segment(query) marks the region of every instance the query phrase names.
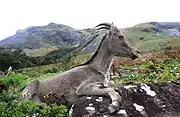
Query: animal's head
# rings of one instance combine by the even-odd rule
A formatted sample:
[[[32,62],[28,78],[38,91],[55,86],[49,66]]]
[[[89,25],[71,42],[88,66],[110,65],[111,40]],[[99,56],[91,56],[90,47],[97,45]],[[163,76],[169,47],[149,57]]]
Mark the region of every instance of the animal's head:
[[[109,49],[110,52],[115,56],[124,57],[128,57],[132,59],[134,59],[138,58],[139,51],[136,49],[130,46],[125,39],[124,35],[122,33],[118,28],[113,25],[113,23],[111,24],[107,23],[103,23],[101,24],[100,24],[96,26],[96,30],[105,29],[109,30],[108,31],[108,33],[104,36],[106,36],[105,39],[107,39],[108,43],[107,45]]]

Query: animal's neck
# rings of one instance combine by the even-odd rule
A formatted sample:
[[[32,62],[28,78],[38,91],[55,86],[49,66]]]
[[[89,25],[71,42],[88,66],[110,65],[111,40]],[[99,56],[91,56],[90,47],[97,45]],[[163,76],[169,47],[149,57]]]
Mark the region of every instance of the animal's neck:
[[[106,75],[109,70],[110,69],[113,58],[113,56],[109,50],[107,44],[108,43],[105,39],[102,43],[100,48],[99,49],[98,53],[94,58],[90,64],[90,66],[97,70],[97,71],[101,72]]]

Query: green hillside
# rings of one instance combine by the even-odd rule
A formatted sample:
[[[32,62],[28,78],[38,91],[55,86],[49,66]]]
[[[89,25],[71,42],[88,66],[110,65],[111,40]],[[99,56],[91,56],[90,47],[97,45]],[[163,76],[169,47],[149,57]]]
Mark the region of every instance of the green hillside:
[[[133,28],[129,28],[125,29],[124,33],[126,37],[130,43],[131,44],[137,48],[142,52],[149,52],[156,51],[160,50],[162,46],[168,45],[169,43],[173,43],[173,44],[178,45],[180,44],[180,39],[179,37],[171,36],[163,34],[158,33],[154,31],[149,27],[131,27]],[[175,41],[177,43],[174,43]]]
[[[76,47],[81,45],[88,41],[87,38],[93,31],[93,29],[89,28],[80,30],[72,28],[68,26],[60,24],[51,23],[45,26],[37,26],[29,27],[23,30],[19,30],[16,34],[1,41],[0,42],[0,46],[6,48],[13,48],[23,49],[25,53],[29,56],[41,56],[45,55],[50,52],[66,47],[73,48],[71,47]],[[135,26],[124,29],[124,33],[126,37],[132,45],[136,47],[142,52],[150,52],[155,50],[159,50],[160,48],[168,43],[174,42],[174,41],[178,42],[178,43],[174,43],[177,45],[179,43],[178,41],[180,38],[180,23],[176,22],[146,22],[148,23],[143,23],[135,25]],[[98,46],[100,41],[99,37],[97,37],[96,41],[94,41],[87,46],[84,50],[86,52],[94,52],[96,47]]]

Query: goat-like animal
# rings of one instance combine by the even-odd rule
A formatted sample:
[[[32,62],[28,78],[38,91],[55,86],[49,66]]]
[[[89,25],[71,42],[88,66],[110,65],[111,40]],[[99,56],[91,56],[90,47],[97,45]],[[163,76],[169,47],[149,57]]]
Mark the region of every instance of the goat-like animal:
[[[97,50],[91,58],[91,59],[86,62],[85,63],[71,69],[60,74],[59,75],[52,78],[47,79],[43,81],[34,81],[27,85],[25,89],[22,91],[22,95],[21,95],[23,99],[32,99],[40,103],[41,102],[48,104],[52,103],[63,104],[69,106],[75,103],[75,102],[79,96],[83,96],[84,95],[88,96],[93,95],[101,95],[101,96],[105,95],[110,96],[112,102],[108,108],[111,113],[115,111],[119,106],[119,102],[121,102],[121,98],[119,94],[112,88],[109,85],[109,70],[114,56],[128,57],[134,59],[138,57],[138,51],[135,49],[129,46],[125,40],[124,37],[119,29],[112,24],[107,23],[103,23],[96,26],[96,31],[100,31],[102,29],[108,30],[107,31],[103,37]]]

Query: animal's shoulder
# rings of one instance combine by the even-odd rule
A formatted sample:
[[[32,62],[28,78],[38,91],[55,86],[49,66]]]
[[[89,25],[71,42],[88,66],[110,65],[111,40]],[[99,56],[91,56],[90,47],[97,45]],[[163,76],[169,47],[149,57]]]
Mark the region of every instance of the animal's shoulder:
[[[76,78],[80,78],[77,76],[82,76],[80,77],[87,76],[90,72],[91,71],[87,69],[89,68],[85,66],[81,66],[79,67],[73,68],[69,70],[62,72],[57,75],[47,79],[42,80],[42,82],[46,81],[44,82],[51,81],[59,81],[62,80],[60,81],[65,80],[67,81],[68,79],[72,79],[71,80],[75,77]]]

